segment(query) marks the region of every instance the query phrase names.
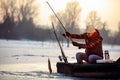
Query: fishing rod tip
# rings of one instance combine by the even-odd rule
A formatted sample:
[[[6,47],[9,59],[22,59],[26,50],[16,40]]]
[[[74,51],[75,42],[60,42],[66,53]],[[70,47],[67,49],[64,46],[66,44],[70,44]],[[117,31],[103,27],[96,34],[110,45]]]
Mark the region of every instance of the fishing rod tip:
[[[48,3],[48,1],[47,0],[44,2]]]

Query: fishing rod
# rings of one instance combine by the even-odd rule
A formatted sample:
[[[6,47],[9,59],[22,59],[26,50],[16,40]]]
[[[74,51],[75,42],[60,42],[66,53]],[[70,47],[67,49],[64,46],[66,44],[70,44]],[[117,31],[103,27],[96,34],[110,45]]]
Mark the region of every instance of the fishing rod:
[[[60,48],[64,62],[67,63],[68,63],[67,58],[64,53],[59,40],[57,36],[57,34],[54,27],[54,26],[53,22],[52,25],[56,39]]]
[[[66,31],[64,32],[68,32],[59,18],[51,6],[48,2],[47,0],[46,2],[56,17],[62,26],[62,28]],[[67,37],[72,41],[73,42],[72,38],[71,37]]]

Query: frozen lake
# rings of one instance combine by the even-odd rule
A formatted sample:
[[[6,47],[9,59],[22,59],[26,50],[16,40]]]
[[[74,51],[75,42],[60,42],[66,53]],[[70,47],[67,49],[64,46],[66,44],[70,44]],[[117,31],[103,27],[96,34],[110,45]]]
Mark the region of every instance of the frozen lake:
[[[86,78],[81,78],[67,77],[63,75],[56,73],[56,63],[59,61],[58,56],[61,55],[61,52],[57,43],[52,42],[46,42],[32,41],[26,41],[8,40],[0,40],[0,80],[35,80],[51,80],[64,80],[62,79],[71,80],[89,80]],[[71,45],[70,46],[68,49],[66,46],[66,44],[62,44],[64,45],[62,46],[65,53],[68,58],[68,61],[71,62],[76,62],[75,56],[76,52],[80,52],[78,51],[84,52],[84,49],[79,49]],[[109,50],[110,58],[115,61],[116,60],[120,57],[120,46],[114,45],[116,46],[111,47],[111,45],[105,45],[104,43],[103,48],[103,50]],[[49,74],[48,65],[48,58],[50,58],[52,68],[53,72],[52,74]],[[93,80],[92,78],[91,80]]]

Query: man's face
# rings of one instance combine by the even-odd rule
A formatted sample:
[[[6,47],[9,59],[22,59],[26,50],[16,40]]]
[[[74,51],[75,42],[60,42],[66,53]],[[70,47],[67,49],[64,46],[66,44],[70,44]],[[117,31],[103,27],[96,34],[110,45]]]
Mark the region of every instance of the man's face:
[[[92,35],[95,31],[95,28],[92,26],[87,26],[86,31],[88,33],[92,33]]]
[[[90,37],[95,33],[87,33],[88,37]]]

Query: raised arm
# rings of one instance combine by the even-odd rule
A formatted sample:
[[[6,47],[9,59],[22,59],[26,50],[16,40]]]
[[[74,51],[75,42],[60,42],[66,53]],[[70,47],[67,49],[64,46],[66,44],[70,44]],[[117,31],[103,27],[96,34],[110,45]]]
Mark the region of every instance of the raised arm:
[[[85,39],[86,37],[86,33],[82,34],[71,34],[68,32],[66,32],[66,36],[69,37],[77,39]]]

